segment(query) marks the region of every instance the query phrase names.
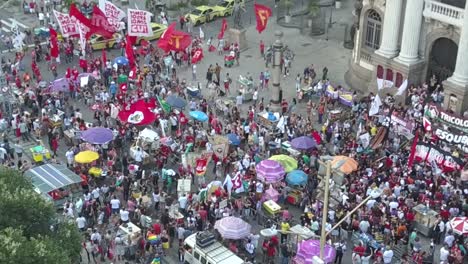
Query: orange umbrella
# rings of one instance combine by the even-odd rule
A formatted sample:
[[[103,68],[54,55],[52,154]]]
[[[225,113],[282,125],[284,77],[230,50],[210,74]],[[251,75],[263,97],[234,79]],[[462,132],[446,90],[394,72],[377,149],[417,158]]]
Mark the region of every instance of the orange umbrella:
[[[357,161],[349,157],[345,156],[334,156],[332,161],[331,162],[333,167],[343,160],[343,164],[341,166],[337,169],[345,174],[349,174],[357,170],[359,165]]]

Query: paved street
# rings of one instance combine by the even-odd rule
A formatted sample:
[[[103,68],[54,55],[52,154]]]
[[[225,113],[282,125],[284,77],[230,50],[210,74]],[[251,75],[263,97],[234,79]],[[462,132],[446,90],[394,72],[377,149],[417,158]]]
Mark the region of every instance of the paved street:
[[[305,36],[300,34],[298,29],[284,28],[277,25],[275,17],[270,18],[267,29],[260,35],[255,29],[255,20],[252,6],[254,2],[247,2],[247,12],[243,14],[243,23],[247,30],[246,34],[249,48],[241,53],[240,65],[232,68],[222,68],[221,79],[227,72],[234,81],[240,75],[251,73],[257,83],[259,71],[266,70],[265,64],[259,53],[259,43],[262,39],[267,46],[273,43],[275,39],[274,32],[280,29],[284,34],[282,41],[296,54],[289,76],[281,80],[281,86],[283,90],[283,94],[288,100],[296,96],[294,76],[302,73],[305,66],[313,64],[317,74],[321,76],[322,69],[326,66],[329,70],[328,75],[333,84],[345,86],[344,75],[348,67],[348,62],[352,51],[343,48],[344,23],[350,22],[352,5],[349,0],[342,9],[334,11],[333,19],[334,23],[328,34],[328,41],[325,40],[325,35],[314,37]],[[204,58],[197,68],[197,80],[205,87],[205,79],[206,71],[209,65],[217,63],[224,66],[223,57],[214,52],[208,52],[205,44]],[[37,23],[35,15],[24,15],[20,10],[14,11],[0,10],[0,18],[8,22],[8,19],[14,17],[27,27],[35,27]],[[221,19],[202,26],[206,38],[211,36],[215,38],[219,31],[221,24]],[[192,81],[191,68],[184,67],[178,70],[178,76],[190,82]],[[177,250],[171,250],[168,256],[164,258],[163,263],[177,263]],[[74,102],[76,107],[83,109],[84,120],[92,120],[92,112],[78,102]],[[52,80],[52,76],[45,64],[41,62],[39,66],[45,80]],[[76,56],[72,64],[61,64],[58,69],[59,76],[64,74],[66,68],[78,64]],[[270,100],[272,93],[268,90],[260,90],[258,98],[264,98],[266,103]],[[58,153],[61,160],[65,160],[66,147],[62,140]],[[343,259],[344,264],[351,263],[351,250],[347,250]],[[106,56],[112,58],[118,56],[120,51],[115,50]],[[31,63],[31,59],[29,55],[24,62],[29,70]],[[300,112],[305,112],[305,105],[301,104],[296,110]],[[300,214],[298,207],[291,209],[294,215]],[[262,228],[252,221],[255,232]],[[266,3],[273,7],[273,1],[256,1],[260,3]],[[144,7],[144,1],[138,0],[136,4],[140,7]],[[4,53],[4,57],[11,58],[14,53]],[[228,18],[228,25],[232,24],[232,18]],[[101,52],[95,52],[95,56],[100,56]],[[131,0],[130,7],[136,3]],[[198,27],[193,30],[198,34]],[[303,3],[298,0],[297,5]],[[215,47],[218,42],[214,41]],[[236,88],[231,90],[235,92]]]

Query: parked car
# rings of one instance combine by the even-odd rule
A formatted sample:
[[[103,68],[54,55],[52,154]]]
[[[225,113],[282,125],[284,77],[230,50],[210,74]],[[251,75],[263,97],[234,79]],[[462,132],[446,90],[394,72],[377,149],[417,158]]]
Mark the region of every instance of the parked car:
[[[208,22],[212,20],[216,17],[213,11],[213,7],[207,6],[198,6],[193,10],[189,13],[185,15],[185,18],[190,21],[193,25],[200,25],[200,24]]]

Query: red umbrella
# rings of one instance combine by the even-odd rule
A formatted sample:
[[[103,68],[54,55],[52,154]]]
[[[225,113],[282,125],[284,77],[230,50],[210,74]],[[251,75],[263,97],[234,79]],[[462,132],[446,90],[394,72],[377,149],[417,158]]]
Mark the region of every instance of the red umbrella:
[[[143,100],[140,100],[135,103],[131,105],[128,109],[121,110],[118,114],[118,118],[123,122],[126,122],[137,125],[147,125],[152,123],[157,120],[156,119],[157,117],[155,113],[151,112],[149,108],[147,103]]]

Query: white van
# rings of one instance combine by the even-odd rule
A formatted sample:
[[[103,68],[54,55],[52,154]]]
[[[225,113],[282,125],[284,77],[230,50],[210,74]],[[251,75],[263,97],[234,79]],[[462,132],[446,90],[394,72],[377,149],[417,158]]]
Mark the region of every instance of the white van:
[[[244,261],[227,248],[217,241],[210,245],[206,247],[202,248],[196,245],[196,233],[191,235],[184,240],[184,245],[186,249],[184,255],[185,263],[192,264],[243,264]]]

